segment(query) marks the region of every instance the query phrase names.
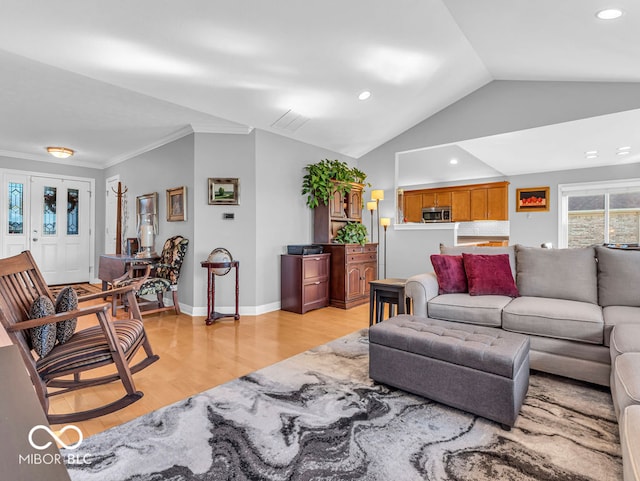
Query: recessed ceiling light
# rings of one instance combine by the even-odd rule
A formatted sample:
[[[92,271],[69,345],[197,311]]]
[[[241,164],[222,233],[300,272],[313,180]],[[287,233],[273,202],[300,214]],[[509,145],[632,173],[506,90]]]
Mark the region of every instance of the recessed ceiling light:
[[[67,158],[73,155],[74,151],[71,149],[64,147],[47,147],[46,149],[48,153],[49,153],[55,157],[60,158]]]
[[[592,155],[588,155],[587,154],[586,159],[594,159],[598,157],[598,155],[594,154],[590,154]]]
[[[621,151],[617,152],[617,155],[621,156],[626,155],[627,155],[631,152],[627,151]]]
[[[587,151],[586,150],[585,155],[590,156],[588,155],[593,155],[597,156],[598,152],[597,150],[590,150],[592,151]]]
[[[627,151],[631,149],[631,147],[629,146],[625,146],[617,148],[618,151]]]
[[[452,159],[448,162],[452,165],[454,165],[458,164],[458,160],[454,158],[455,159]]]
[[[619,9],[615,8],[608,8],[610,9],[605,9],[601,10],[596,13],[596,17],[602,20],[613,20],[618,18],[622,16],[623,15],[623,11]]]
[[[371,97],[371,92],[369,91],[362,91],[358,96],[359,100],[366,100]]]

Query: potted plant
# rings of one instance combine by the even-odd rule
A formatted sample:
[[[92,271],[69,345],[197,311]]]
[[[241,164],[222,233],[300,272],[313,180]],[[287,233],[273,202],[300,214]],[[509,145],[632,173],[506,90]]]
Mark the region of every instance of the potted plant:
[[[365,225],[357,222],[349,222],[339,229],[334,239],[334,242],[344,244],[357,244],[364,245],[366,242],[368,233]]]
[[[307,196],[306,202],[307,206],[313,209],[320,204],[328,205],[329,200],[334,191],[338,191],[343,195],[350,191],[352,187],[352,183],[364,184],[366,177],[365,173],[354,167],[350,167],[343,161],[325,159],[317,163],[305,166],[306,173],[303,178],[302,189],[302,194]]]

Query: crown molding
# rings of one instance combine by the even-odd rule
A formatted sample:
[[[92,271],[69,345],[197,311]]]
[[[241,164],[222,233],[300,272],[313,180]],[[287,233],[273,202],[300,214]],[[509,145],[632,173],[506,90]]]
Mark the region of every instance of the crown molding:
[[[120,155],[112,158],[105,163],[102,167],[107,168],[148,152],[174,141],[189,135],[196,133],[236,134],[249,134],[254,128],[238,124],[234,125],[206,124],[189,124],[166,136],[146,146]]]

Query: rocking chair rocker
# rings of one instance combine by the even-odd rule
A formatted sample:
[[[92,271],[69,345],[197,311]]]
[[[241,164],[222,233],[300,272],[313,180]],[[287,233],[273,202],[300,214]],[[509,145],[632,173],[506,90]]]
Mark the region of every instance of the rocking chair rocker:
[[[62,424],[84,420],[114,412],[140,399],[144,394],[136,390],[132,375],[159,359],[153,352],[143,326],[135,296],[137,284],[115,289],[110,293],[126,296],[130,311],[129,319],[113,320],[108,313],[110,304],[104,303],[35,319],[29,319],[28,313],[35,300],[43,295],[55,301],[30,252],[25,251],[18,255],[0,260],[0,321],[13,343],[18,347],[49,423]],[[49,397],[83,388],[118,381],[122,382],[126,393],[123,397],[106,405],[85,411],[60,414],[49,414]],[[98,325],[76,332],[63,344],[58,344],[47,354],[40,357],[33,352],[28,341],[28,329],[92,314],[97,317]],[[85,372],[111,364],[115,365],[116,373],[99,377],[84,378]],[[131,361],[141,346],[147,357],[131,367]],[[104,297],[102,292],[77,298],[79,302]]]

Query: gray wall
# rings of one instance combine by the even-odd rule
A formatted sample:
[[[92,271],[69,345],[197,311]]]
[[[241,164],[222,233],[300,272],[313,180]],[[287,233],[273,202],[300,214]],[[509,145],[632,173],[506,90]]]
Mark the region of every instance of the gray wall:
[[[403,151],[514,131],[631,109],[640,108],[640,83],[630,83],[495,81],[483,87],[360,158],[357,166],[368,174],[374,188],[385,189],[385,200],[380,205],[380,216],[394,218],[394,204],[393,200],[395,152]],[[640,177],[638,163],[622,166],[506,177],[510,183],[510,198],[511,242],[535,245],[548,241],[557,242],[558,235],[557,198],[557,184],[588,181]],[[415,233],[405,240],[406,231],[395,231],[391,228],[388,233],[388,276],[404,277],[431,269],[426,252],[437,251],[437,242],[426,231],[422,231],[424,249],[407,247],[416,245]],[[533,213],[529,215],[515,212],[515,188],[551,185],[551,210],[547,213]],[[405,257],[416,258],[416,264],[408,268]],[[479,179],[469,179],[470,184]]]
[[[105,178],[103,169],[96,169],[79,166],[58,163],[46,162],[0,156],[0,168],[46,174],[54,176],[61,175],[91,179],[95,179],[95,188],[96,192],[93,193],[95,198],[95,243],[94,276],[97,275],[98,258],[104,249],[104,242],[105,234],[104,221],[105,205],[104,186]],[[70,161],[73,162],[73,156]]]
[[[180,283],[180,300],[193,315],[206,315],[207,272],[199,265],[215,247],[225,247],[240,263],[240,305],[242,314],[254,314],[279,308],[280,298],[280,254],[284,253],[286,244],[308,243],[312,241],[312,214],[300,192],[305,165],[327,158],[338,159],[355,166],[356,160],[331,151],[256,129],[250,135],[200,133],[188,136],[107,169],[105,178],[118,174],[128,190],[129,222],[128,233],[135,231],[135,196],[158,191],[160,198],[160,233],[156,247],[161,249],[161,241],[178,232],[191,240]],[[208,178],[239,178],[239,206],[208,205]],[[165,189],[185,184],[188,189],[188,222],[166,222]],[[216,278],[216,311],[232,312],[234,304],[234,271],[228,275]],[[223,213],[234,213],[235,220],[223,220]]]
[[[193,214],[194,196],[194,135],[189,135],[106,169],[104,179],[118,174],[123,187],[127,189],[126,198],[126,205],[128,220],[126,230],[126,237],[136,237],[136,196],[154,192],[158,192],[158,217],[159,233],[156,238],[155,244],[156,252],[160,252],[166,239],[179,233],[193,242],[194,232],[194,218]],[[166,189],[187,186],[187,222],[166,222]],[[179,294],[180,302],[193,306],[193,250],[190,244],[182,269]],[[104,228],[101,242],[104,244]],[[104,205],[102,211],[104,220]]]

